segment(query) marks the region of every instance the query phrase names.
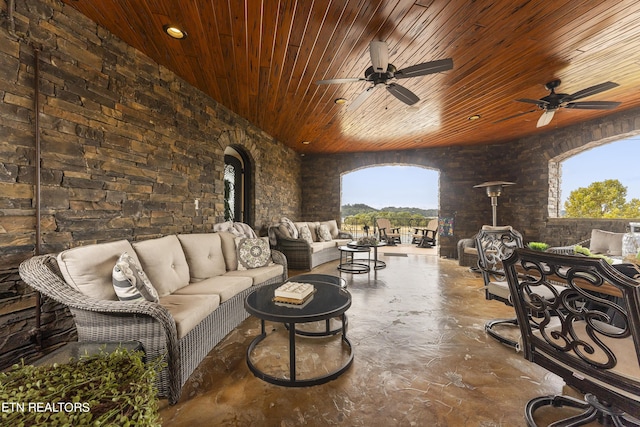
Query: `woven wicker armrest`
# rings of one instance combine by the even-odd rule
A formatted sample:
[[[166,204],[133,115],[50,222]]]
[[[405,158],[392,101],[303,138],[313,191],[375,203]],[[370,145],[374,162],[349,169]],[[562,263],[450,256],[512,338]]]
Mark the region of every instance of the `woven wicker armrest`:
[[[352,234],[347,232],[339,231],[338,235],[338,239],[353,239],[353,235]]]
[[[306,251],[311,252],[311,248],[308,242],[303,239],[297,239],[278,237],[278,250],[279,250],[286,254],[286,252],[291,251]]]
[[[286,273],[288,268],[287,263],[287,259],[285,255],[281,252],[277,250],[272,249],[271,252],[271,257],[274,263],[281,265],[283,265],[285,273]]]

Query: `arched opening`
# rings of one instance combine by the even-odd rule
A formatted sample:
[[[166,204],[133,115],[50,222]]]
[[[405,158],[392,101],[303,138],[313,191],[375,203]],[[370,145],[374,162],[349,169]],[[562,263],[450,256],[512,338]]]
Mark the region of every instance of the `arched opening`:
[[[252,225],[252,216],[253,212],[252,201],[252,175],[252,165],[249,157],[242,147],[234,146],[229,146],[225,148],[224,157],[225,166],[224,171],[224,217],[225,221],[233,220],[232,221],[247,223]]]
[[[617,180],[626,190],[626,203],[636,199],[640,199],[640,171],[637,167],[637,160],[640,156],[640,135],[618,140],[592,143],[580,148],[580,150],[567,153],[560,159],[555,159],[550,164],[550,200],[555,200],[556,209],[550,209],[550,216],[563,217],[572,217],[597,218],[598,214],[586,214],[588,210],[585,205],[584,214],[575,209],[576,197],[582,197],[578,194],[574,194],[573,207],[568,214],[566,211],[567,203],[572,192],[588,194],[594,183],[603,183]],[[625,218],[623,213],[616,214],[615,210],[604,215],[610,218]]]
[[[376,165],[358,169],[342,174],[341,179],[341,216],[344,224],[350,226],[352,233],[356,236],[378,233],[376,221],[378,217],[391,219],[392,226],[400,228],[399,232],[401,243],[416,243],[416,227],[420,235],[431,220],[435,220],[436,232],[439,207],[439,171],[419,166],[409,165]]]

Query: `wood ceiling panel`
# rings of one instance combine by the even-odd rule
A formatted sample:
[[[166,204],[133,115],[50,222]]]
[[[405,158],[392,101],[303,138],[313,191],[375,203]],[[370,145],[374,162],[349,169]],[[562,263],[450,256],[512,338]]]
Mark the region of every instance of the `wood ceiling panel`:
[[[62,0],[203,91],[217,101],[301,153],[371,151],[426,147],[494,143],[547,131],[640,106],[640,3],[634,0],[560,0],[552,2],[475,1],[355,0],[183,0]],[[354,112],[347,109],[349,103],[372,84],[364,82],[318,86],[315,81],[331,78],[362,77],[370,64],[368,47],[371,40],[382,40],[388,43],[390,62],[399,68],[445,58],[453,58],[454,69],[441,73],[396,81],[422,98],[411,109],[381,87]],[[549,94],[543,84],[555,79],[563,80],[557,92],[570,93],[610,80],[621,86],[588,98],[623,102],[616,110],[570,110],[561,108],[547,127],[535,128],[541,113],[535,105],[514,101],[518,98],[538,99]],[[162,24],[180,24],[190,35],[183,41],[172,40],[162,32]],[[350,101],[345,105],[333,104],[341,96]],[[471,114],[481,114],[481,120],[467,121]],[[504,118],[529,111],[533,111],[508,120]]]

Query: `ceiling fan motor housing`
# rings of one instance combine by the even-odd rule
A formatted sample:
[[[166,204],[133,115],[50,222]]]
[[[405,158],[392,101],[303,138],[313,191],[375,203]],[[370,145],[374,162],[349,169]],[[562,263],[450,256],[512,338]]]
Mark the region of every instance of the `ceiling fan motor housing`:
[[[364,75],[366,80],[374,83],[375,84],[385,83],[394,77],[397,70],[393,64],[388,64],[387,69],[385,73],[376,72],[373,66],[368,67],[365,71]]]

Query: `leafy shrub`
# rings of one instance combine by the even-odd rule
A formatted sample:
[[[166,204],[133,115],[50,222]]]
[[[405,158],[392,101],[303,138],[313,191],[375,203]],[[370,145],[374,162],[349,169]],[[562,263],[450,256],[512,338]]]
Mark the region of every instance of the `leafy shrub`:
[[[8,372],[0,373],[0,400],[2,407],[0,414],[0,425],[25,426],[160,426],[158,411],[157,391],[155,387],[155,380],[161,367],[160,361],[146,365],[142,359],[143,353],[120,348],[108,354],[104,353],[73,360],[66,364],[57,364],[37,367],[21,364],[14,365]]]
[[[545,251],[549,248],[549,245],[545,243],[541,242],[530,242],[528,245],[529,248],[533,250],[544,252]]]

